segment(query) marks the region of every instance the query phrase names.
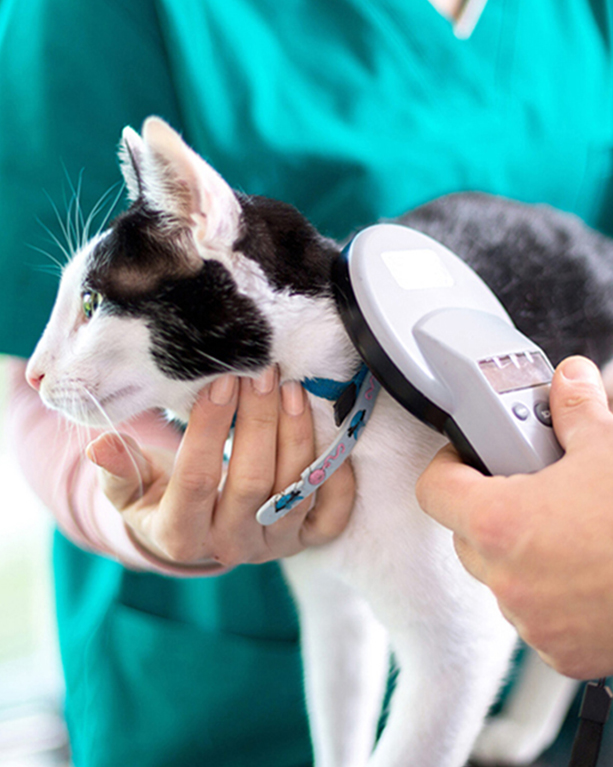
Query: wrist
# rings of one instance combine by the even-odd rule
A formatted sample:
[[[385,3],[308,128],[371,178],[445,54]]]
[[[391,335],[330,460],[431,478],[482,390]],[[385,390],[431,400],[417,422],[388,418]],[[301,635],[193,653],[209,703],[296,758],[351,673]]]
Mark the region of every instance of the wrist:
[[[144,561],[143,569],[153,570],[162,574],[189,577],[201,577],[225,573],[231,569],[210,558],[206,558],[187,564],[172,560],[160,549],[128,525],[124,525],[127,535],[135,549]]]

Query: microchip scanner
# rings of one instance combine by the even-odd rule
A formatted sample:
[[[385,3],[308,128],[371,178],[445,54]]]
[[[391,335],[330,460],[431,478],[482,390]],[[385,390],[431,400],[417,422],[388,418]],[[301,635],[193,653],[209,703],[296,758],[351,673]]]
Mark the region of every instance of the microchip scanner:
[[[549,409],[549,392],[553,369],[543,350],[517,330],[501,303],[480,277],[462,260],[437,241],[411,228],[394,224],[379,224],[361,231],[344,250],[333,266],[333,285],[337,304],[349,335],[363,359],[383,387],[411,413],[448,436],[466,461],[487,473],[505,475],[538,471],[561,457],[562,452],[553,431]]]

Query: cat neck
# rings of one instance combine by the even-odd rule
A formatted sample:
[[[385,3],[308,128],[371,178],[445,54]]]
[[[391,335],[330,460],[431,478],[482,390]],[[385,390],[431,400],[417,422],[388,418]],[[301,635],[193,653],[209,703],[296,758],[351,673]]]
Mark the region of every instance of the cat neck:
[[[250,227],[248,221],[244,228],[245,236],[235,245],[233,261],[229,266],[240,291],[251,298],[266,318],[272,331],[271,361],[279,366],[282,380],[302,380],[306,378],[324,378],[342,381],[351,379],[359,362],[359,358],[345,330],[334,301],[329,277],[331,260],[337,254],[338,246],[315,232],[301,215],[287,206],[261,198],[250,198],[244,206],[251,216],[257,208],[261,222],[264,210],[268,219],[266,229]],[[280,230],[278,224],[270,224],[273,217],[280,211],[292,217],[292,237],[275,237],[274,228]],[[291,242],[291,250],[281,259],[277,253],[282,242]],[[275,259],[265,259],[267,240],[274,243]]]
[[[345,330],[331,297],[311,297],[287,292],[278,295],[273,309],[268,315],[273,331],[272,357],[279,366],[282,380],[302,380],[308,378],[321,378],[343,381],[351,379],[359,362],[359,357]]]

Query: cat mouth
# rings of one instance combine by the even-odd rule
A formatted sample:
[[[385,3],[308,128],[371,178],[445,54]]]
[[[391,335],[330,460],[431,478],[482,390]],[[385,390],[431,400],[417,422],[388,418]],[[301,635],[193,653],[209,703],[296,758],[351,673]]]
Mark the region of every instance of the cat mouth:
[[[129,385],[119,389],[112,393],[101,398],[99,401],[100,406],[104,408],[109,404],[123,398],[131,395],[139,391],[142,387],[135,385]]]
[[[102,397],[98,397],[87,387],[82,385],[69,387],[65,386],[58,390],[44,393],[43,400],[47,406],[58,411],[71,420],[84,425],[93,426],[100,426],[118,422],[134,414],[132,413],[117,412],[116,405],[141,390],[140,386],[132,384],[120,388]]]

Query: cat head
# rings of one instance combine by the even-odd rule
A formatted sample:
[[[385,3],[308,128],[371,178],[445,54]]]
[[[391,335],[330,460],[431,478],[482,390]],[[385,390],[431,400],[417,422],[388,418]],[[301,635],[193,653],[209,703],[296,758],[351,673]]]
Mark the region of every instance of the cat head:
[[[80,422],[100,426],[108,418],[117,423],[150,408],[165,408],[186,420],[199,388],[225,372],[254,375],[273,362],[284,362],[292,376],[291,354],[296,358],[318,343],[316,329],[313,340],[291,345],[284,340],[292,323],[297,332],[309,317],[300,316],[299,303],[306,309],[321,299],[331,320],[328,274],[336,246],[320,236],[299,212],[284,203],[235,193],[211,166],[187,146],[178,134],[159,118],[148,118],[140,135],[130,128],[124,130],[120,147],[121,166],[131,206],[75,255],[64,269],[53,313],[29,363],[26,376],[47,405]]]

